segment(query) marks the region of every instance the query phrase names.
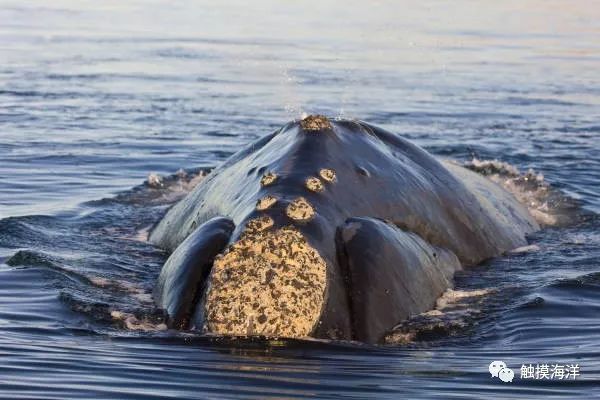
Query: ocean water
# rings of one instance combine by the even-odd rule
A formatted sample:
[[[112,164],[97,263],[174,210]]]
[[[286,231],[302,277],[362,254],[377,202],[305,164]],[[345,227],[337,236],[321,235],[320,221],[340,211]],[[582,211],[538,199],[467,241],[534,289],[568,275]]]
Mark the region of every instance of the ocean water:
[[[0,5],[0,398],[392,398],[600,398],[600,218],[600,61],[600,4],[589,1],[472,2],[468,1],[376,2],[221,2],[42,2],[1,0]],[[460,162],[498,160],[524,173],[530,170],[559,196],[536,204],[539,211],[568,210],[570,223],[551,224],[530,238],[531,247],[462,272],[455,280],[458,293],[483,293],[446,321],[414,321],[406,328],[413,333],[408,343],[371,346],[343,342],[215,339],[164,330],[150,295],[166,254],[144,241],[148,229],[208,171],[245,145],[306,112],[359,118],[398,133],[439,156]],[[521,379],[522,364],[578,365],[580,376],[561,379]],[[508,384],[490,376],[488,364],[502,359],[516,374]],[[164,177],[161,185],[145,184],[150,174]]]

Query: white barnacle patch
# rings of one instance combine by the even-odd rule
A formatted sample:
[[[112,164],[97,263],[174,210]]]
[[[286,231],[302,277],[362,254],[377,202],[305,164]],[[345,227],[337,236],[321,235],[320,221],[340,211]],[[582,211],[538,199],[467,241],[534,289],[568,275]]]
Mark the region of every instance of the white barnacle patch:
[[[324,186],[320,179],[316,177],[310,177],[306,179],[305,184],[306,188],[314,192],[321,192],[324,190]]]
[[[315,211],[309,202],[303,197],[299,197],[291,202],[286,208],[286,215],[290,218],[296,221],[307,221],[313,218]]]
[[[268,195],[258,200],[256,206],[256,210],[261,211],[265,210],[271,207],[277,202],[277,198],[271,195]]]
[[[336,180],[336,174],[334,170],[326,168],[322,168],[319,172],[319,176],[324,180],[330,183]]]
[[[211,273],[207,290],[205,306],[205,331],[222,335],[258,335],[282,337],[305,337],[310,335],[318,321],[324,302],[326,282],[326,263],[316,250],[307,243],[303,235],[293,227],[284,227],[275,231],[271,230],[245,235],[219,257],[215,259]]]
[[[244,231],[245,234],[251,234],[263,231],[268,229],[274,225],[274,222],[272,218],[268,216],[262,216],[249,221],[246,225]]]
[[[271,172],[268,172],[262,176],[261,181],[260,181],[262,186],[268,186],[272,184],[277,180],[277,176],[275,173]]]
[[[326,129],[332,129],[332,126],[327,117],[320,115],[309,115],[301,120],[300,124],[302,128],[306,131],[318,131]]]

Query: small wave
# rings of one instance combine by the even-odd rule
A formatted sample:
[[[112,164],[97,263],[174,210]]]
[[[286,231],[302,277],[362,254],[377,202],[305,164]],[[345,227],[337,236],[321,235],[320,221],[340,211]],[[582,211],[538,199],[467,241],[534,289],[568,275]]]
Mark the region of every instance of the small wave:
[[[56,216],[39,216],[16,217],[0,220],[0,247],[7,250],[3,263],[15,270],[32,268],[45,271],[44,276],[49,276],[48,284],[57,289],[61,303],[76,314],[85,317],[85,330],[114,335],[164,331],[165,316],[155,306],[152,296],[152,289],[161,266],[164,262],[164,253],[145,242],[149,228],[158,220],[165,209],[191,191],[206,175],[208,171],[197,169],[193,170],[181,170],[169,176],[150,174],[143,184],[109,198],[85,203],[81,212]]]
[[[85,315],[93,321],[102,323],[101,330],[105,330],[108,324],[109,330],[114,328],[138,331],[159,331],[166,330],[164,314],[155,307],[150,291],[126,281],[109,280],[102,277],[90,277],[90,281],[87,285],[69,286],[63,285],[60,295],[60,300],[73,311]]]
[[[447,289],[438,300],[434,309],[414,316],[396,326],[384,339],[384,344],[404,345],[416,342],[434,340],[463,333],[482,313],[482,303],[492,291],[488,289],[466,290]]]
[[[515,254],[530,253],[540,251],[540,247],[535,244],[531,244],[533,245],[529,245],[516,248],[508,251],[508,254]]]
[[[114,321],[123,328],[125,328],[129,330],[138,331],[150,332],[155,331],[163,331],[167,330],[167,325],[160,320],[154,320],[147,318],[139,318],[135,315],[131,313],[124,312],[116,310],[110,311],[110,315]]]
[[[6,265],[13,267],[34,267],[43,268],[54,272],[72,281],[88,284],[91,282],[90,278],[70,267],[64,265],[64,260],[46,253],[28,250],[20,250],[6,260]]]
[[[90,283],[97,287],[119,291],[128,293],[132,297],[136,299],[141,303],[153,304],[153,301],[151,293],[143,287],[135,284],[135,283],[122,280],[113,280],[98,276],[88,277]]]
[[[543,174],[530,169],[525,173],[521,173],[518,168],[508,163],[497,160],[482,160],[474,158],[463,165],[467,168],[485,176],[503,187],[515,196],[519,202],[525,205],[539,224],[543,226],[566,226],[576,222],[585,214],[578,201],[568,196],[545,181]]]
[[[216,56],[205,51],[201,51],[188,48],[176,47],[169,47],[156,50],[151,53],[161,58],[170,59],[172,58],[177,59],[204,60],[211,59],[215,59]]]
[[[595,272],[589,274],[583,275],[575,278],[563,279],[553,283],[550,287],[554,288],[563,289],[573,289],[577,290],[586,289],[591,289],[596,290],[600,289],[600,272]]]
[[[199,183],[203,180],[210,171],[210,169],[205,169],[187,170],[181,169],[174,174],[166,176],[154,173],[150,173],[147,179],[144,183],[133,188],[119,193],[114,197],[91,201],[85,204],[92,206],[115,203],[134,205],[147,206],[170,205],[180,200],[192,190]]]
[[[40,251],[28,250],[19,250],[6,260],[6,265],[15,268],[36,268],[51,272],[56,278],[53,283],[59,287],[59,299],[73,311],[87,316],[92,321],[100,322],[104,326],[108,325],[114,328],[141,331],[153,331],[162,330],[161,324],[164,324],[164,316],[155,307],[148,281],[134,277],[116,273],[107,265],[102,269],[95,268],[93,261],[86,261],[88,258],[72,259],[67,256]],[[90,253],[90,257],[98,257],[98,254]]]
[[[129,198],[132,202],[148,204],[149,203],[172,204],[178,201],[190,192],[198,184],[204,179],[209,172],[209,170],[188,171],[181,169],[172,175],[167,176],[151,173],[148,177],[144,184],[135,188],[130,192],[131,196],[126,193],[118,199],[123,200]]]
[[[24,266],[40,266],[52,268],[56,266],[57,262],[50,256],[45,254],[27,250],[19,250],[12,256],[6,260],[6,264],[13,267]]]
[[[542,98],[520,97],[513,96],[506,98],[506,103],[521,106],[537,106],[541,105],[570,106],[576,106],[580,104],[577,103],[561,100],[550,98]]]

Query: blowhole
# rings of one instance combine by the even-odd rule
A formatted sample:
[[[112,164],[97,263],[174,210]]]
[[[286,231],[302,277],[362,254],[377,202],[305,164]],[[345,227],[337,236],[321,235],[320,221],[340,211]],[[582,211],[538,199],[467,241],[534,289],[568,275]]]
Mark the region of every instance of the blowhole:
[[[366,177],[370,177],[370,173],[369,172],[366,168],[359,166],[356,169],[357,173],[361,175]]]

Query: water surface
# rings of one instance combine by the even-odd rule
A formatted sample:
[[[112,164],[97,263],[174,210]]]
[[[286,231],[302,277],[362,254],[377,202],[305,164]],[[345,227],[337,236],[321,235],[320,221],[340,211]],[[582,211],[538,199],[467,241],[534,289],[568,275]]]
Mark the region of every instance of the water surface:
[[[56,2],[0,1],[0,361],[0,397],[11,398],[265,398],[360,398],[568,398],[600,395],[600,222],[594,215],[600,210],[600,7],[594,2],[523,1],[479,4],[467,1],[400,3],[390,1],[296,4],[263,1],[217,4],[194,2]],[[427,331],[409,345],[372,347],[349,343],[217,340],[159,330],[162,316],[152,307],[150,292],[166,255],[143,240],[143,234],[188,187],[187,179],[218,164],[251,141],[306,112],[363,119],[403,135],[437,155],[464,162],[473,159],[506,161],[523,172],[532,169],[589,213],[567,227],[549,227],[530,238],[540,250],[508,255],[458,275],[457,290],[492,290],[465,319],[440,331]],[[575,380],[520,380],[518,369],[523,363],[580,364],[581,376]],[[504,360],[518,374],[511,384],[490,378],[487,368],[491,360]],[[166,180],[163,189],[142,184],[150,173],[170,176],[183,167],[188,178]]]

